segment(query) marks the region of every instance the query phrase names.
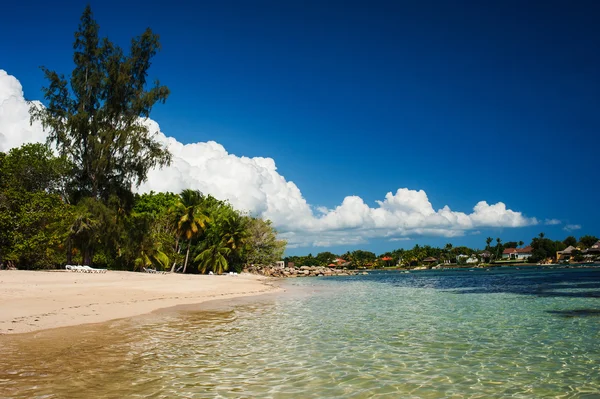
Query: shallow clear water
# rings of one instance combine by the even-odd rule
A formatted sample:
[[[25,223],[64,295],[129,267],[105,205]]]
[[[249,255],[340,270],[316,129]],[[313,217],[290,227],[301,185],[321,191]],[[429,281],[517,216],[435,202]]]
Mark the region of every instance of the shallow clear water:
[[[282,282],[289,292],[236,306],[235,310],[179,311],[91,326],[60,330],[19,337],[0,337],[0,398],[428,398],[600,398],[600,269],[512,269],[372,273],[368,276],[293,279]]]

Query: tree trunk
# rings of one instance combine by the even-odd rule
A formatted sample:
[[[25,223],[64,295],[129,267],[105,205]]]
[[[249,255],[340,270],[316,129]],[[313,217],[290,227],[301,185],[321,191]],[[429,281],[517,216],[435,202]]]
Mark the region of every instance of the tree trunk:
[[[83,252],[82,257],[83,258],[82,261],[83,265],[91,266],[91,262],[93,257],[93,252],[91,249],[87,249]]]
[[[67,241],[67,247],[66,256],[67,264],[70,265],[72,264],[72,247],[70,239],[68,240]]]
[[[187,273],[186,272],[188,260],[189,254],[191,243],[191,238],[188,242],[188,246],[187,248],[185,261],[184,265],[183,274]]]
[[[177,255],[180,253],[179,238],[176,241],[175,247],[176,255]],[[173,264],[171,269],[171,273],[174,273],[176,268],[177,260],[177,256],[176,256]]]

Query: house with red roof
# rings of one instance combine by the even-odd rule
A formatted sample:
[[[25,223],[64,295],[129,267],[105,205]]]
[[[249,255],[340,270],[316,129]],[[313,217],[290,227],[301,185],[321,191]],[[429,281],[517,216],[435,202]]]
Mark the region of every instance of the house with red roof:
[[[526,260],[532,256],[532,246],[527,246],[523,248],[507,248],[503,251],[502,255],[502,259],[509,260]]]

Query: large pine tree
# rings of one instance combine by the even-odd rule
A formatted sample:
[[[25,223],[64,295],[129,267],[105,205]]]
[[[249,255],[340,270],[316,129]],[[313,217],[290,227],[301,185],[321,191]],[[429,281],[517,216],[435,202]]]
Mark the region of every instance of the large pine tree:
[[[149,115],[154,104],[165,101],[169,94],[168,88],[157,81],[147,90],[147,78],[152,59],[160,48],[158,36],[148,29],[141,35],[132,39],[129,55],[106,38],[100,39],[98,26],[88,5],[82,15],[74,44],[74,69],[68,82],[65,76],[42,66],[49,85],[43,89],[47,106],[32,106],[31,113],[32,121],[39,119],[49,134],[48,141],[52,144],[75,165],[74,195],[76,201],[83,197],[93,197],[106,202],[111,195],[130,196],[133,185],[138,185],[146,179],[148,171],[153,167],[168,165],[172,159],[168,150],[155,140],[154,135],[143,122]]]

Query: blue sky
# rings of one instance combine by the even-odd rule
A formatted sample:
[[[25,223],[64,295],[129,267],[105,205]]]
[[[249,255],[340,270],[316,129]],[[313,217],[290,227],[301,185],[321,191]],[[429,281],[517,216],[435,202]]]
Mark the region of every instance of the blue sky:
[[[213,140],[238,156],[274,158],[279,174],[296,184],[309,205],[335,208],[348,196],[357,195],[369,205],[402,187],[425,191],[435,210],[449,204],[453,211],[470,212],[477,202],[500,203],[540,222],[536,226],[475,228],[458,238],[410,235],[411,240],[393,241],[375,237],[357,245],[289,249],[289,254],[361,248],[380,252],[416,244],[484,246],[486,236],[528,241],[542,230],[553,239],[566,237],[565,225],[580,225],[573,235],[599,234],[598,135],[600,128],[600,9],[597,2],[493,2],[332,2],[278,1],[161,2],[95,1],[90,2],[103,35],[126,47],[130,39],[149,26],[161,36],[162,50],[155,59],[150,73],[172,89],[168,102],[155,108],[152,115],[164,133],[185,144]],[[73,34],[86,2],[30,2],[13,3],[10,12],[0,15],[0,67],[19,80],[28,99],[40,99],[43,80],[40,64],[68,74],[71,68]],[[545,226],[544,219],[559,219],[561,224]]]

